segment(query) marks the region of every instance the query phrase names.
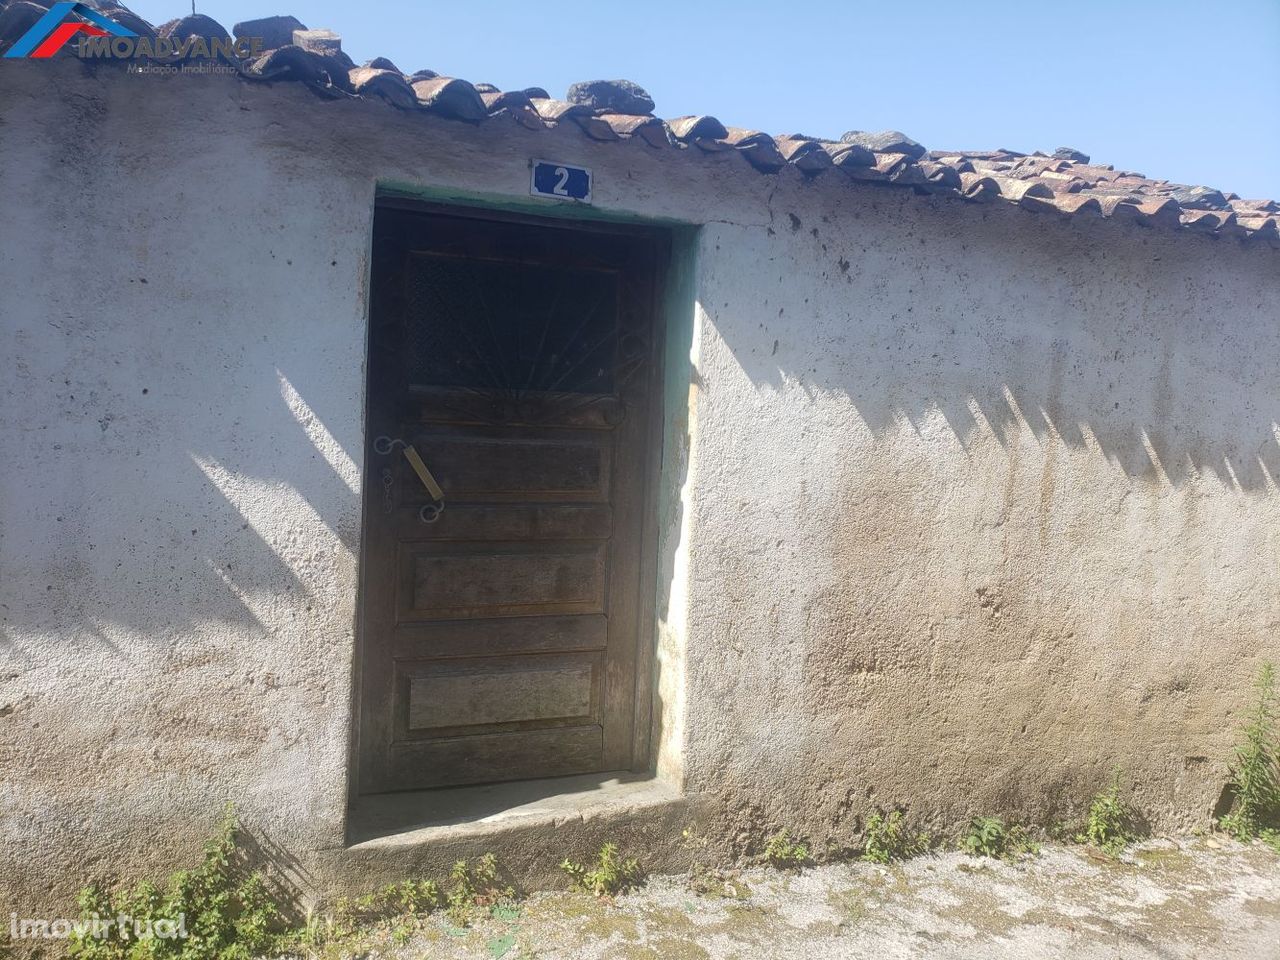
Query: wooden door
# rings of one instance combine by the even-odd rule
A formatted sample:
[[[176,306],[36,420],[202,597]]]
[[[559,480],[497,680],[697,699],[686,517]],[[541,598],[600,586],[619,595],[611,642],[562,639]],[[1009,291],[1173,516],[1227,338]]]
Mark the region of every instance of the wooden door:
[[[636,742],[647,726],[647,703],[639,700],[643,606],[654,603],[642,536],[651,487],[651,408],[657,356],[654,315],[658,236],[380,208],[375,221],[369,363],[361,618],[362,631],[359,784],[362,793],[629,769],[648,762]],[[411,446],[443,492],[443,510],[433,519],[435,500],[405,452]]]

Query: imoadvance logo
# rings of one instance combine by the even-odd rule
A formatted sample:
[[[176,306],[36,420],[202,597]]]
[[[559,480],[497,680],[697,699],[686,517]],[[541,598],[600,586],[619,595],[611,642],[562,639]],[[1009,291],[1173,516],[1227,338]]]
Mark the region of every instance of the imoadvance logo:
[[[59,2],[49,9],[5,54],[5,58],[49,58],[58,52],[70,38],[78,34],[85,34],[91,37],[107,37],[136,38],[137,34],[110,20],[88,7],[76,2]],[[84,19],[65,23],[70,14],[75,14]]]
[[[83,58],[171,58],[248,57],[262,54],[261,38],[230,39],[193,36],[184,39],[140,37],[135,33],[79,2],[57,2],[4,54],[5,58],[51,58],[73,37],[79,36],[78,55]]]

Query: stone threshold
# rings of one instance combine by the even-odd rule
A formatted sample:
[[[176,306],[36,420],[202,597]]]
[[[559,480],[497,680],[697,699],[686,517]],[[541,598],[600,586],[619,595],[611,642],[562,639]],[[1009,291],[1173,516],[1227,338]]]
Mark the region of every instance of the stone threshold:
[[[510,831],[568,826],[575,821],[627,822],[677,812],[684,804],[682,794],[676,786],[648,775],[609,773],[376,795],[360,798],[350,810],[347,851],[358,854],[453,841],[494,838]]]

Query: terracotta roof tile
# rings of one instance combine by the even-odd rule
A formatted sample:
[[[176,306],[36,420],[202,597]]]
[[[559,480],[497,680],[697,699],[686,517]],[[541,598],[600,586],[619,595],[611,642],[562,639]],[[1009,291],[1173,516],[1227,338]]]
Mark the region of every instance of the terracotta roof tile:
[[[294,45],[288,45],[271,51],[248,64],[244,69],[245,74],[252,78],[264,80],[288,80],[304,82],[314,89],[323,88],[334,85],[335,77],[330,65],[323,57]],[[342,80],[349,85],[350,79],[346,71],[342,71]]]
[[[557,122],[567,117],[592,115],[591,109],[583,105],[570,103],[566,101],[549,98],[530,97],[530,102],[541,118],[546,121]]]
[[[477,86],[481,99],[490,115],[494,114],[504,109],[512,109],[518,107],[527,107],[532,108],[530,97],[522,91],[508,91],[484,90]]]
[[[480,121],[489,114],[480,95],[470,83],[460,79],[438,76],[434,78],[413,83],[412,88],[421,107],[446,117],[468,121]]]
[[[960,174],[962,195],[967,199],[980,202],[986,202],[998,198],[1001,194],[1001,187],[992,176],[976,172],[965,172]]]
[[[416,93],[403,76],[391,70],[359,67],[348,71],[353,92],[360,96],[378,96],[398,107],[409,109],[417,105]]]
[[[869,182],[886,183],[890,180],[889,175],[881,171],[875,166],[861,166],[849,164],[840,168],[846,175],[855,180]]]
[[[1238,212],[1253,211],[1260,211],[1265,213],[1276,212],[1280,212],[1280,204],[1272,200],[1259,200],[1241,199],[1237,198],[1230,201],[1231,207]]]
[[[1103,216],[1103,208],[1098,198],[1077,193],[1060,192],[1055,194],[1052,200],[1054,207],[1061,212],[1072,215],[1082,213],[1089,213]]]
[[[662,121],[652,116],[608,113],[602,113],[597,116],[608,123],[620,136],[629,136],[634,134],[643,127],[663,127]]]
[[[508,115],[525,128],[533,130],[541,130],[546,129],[547,125],[531,105],[516,105],[508,108],[503,108],[489,115],[493,117]]]
[[[607,142],[621,140],[620,136],[607,121],[593,115],[588,116],[576,116],[572,118],[592,139]]]
[[[890,174],[890,182],[904,186],[921,186],[928,182],[924,172],[918,164],[908,159],[895,165]]]
[[[843,168],[852,166],[859,167],[874,167],[876,163],[876,156],[872,151],[861,145],[846,143],[825,143],[824,147],[830,155],[832,160],[835,165]]]
[[[607,123],[621,137],[638,136],[652,147],[663,147],[669,145],[665,124],[657,117],[619,114],[599,114],[599,119]]]
[[[1276,239],[1280,230],[1280,222],[1275,215],[1261,217],[1255,217],[1237,216],[1237,221],[1241,227],[1253,233],[1272,239]]]
[[[926,160],[920,160],[917,165],[926,181],[933,188],[948,191],[957,191],[961,189],[961,174],[953,167],[948,165]]]
[[[766,139],[772,142],[773,138],[768,134],[752,129],[730,126],[725,126],[726,133],[722,139],[736,147],[742,147]]]
[[[820,142],[809,139],[780,139],[776,141],[778,151],[787,161],[810,176],[832,167],[832,158]]]
[[[786,161],[771,138],[743,145],[738,148],[755,169],[768,173],[776,172],[786,166]]]
[[[1132,220],[1140,219],[1141,214],[1134,199],[1123,195],[1101,195],[1091,192],[1085,195],[1097,201],[1104,217]]]
[[[1046,177],[1041,177],[1039,181],[1055,193],[1062,194],[1074,194],[1080,192],[1086,185],[1086,181],[1078,178],[1066,177],[1061,179]]]
[[[728,152],[734,150],[733,146],[724,140],[711,137],[694,137],[688,143],[708,153],[719,153]]]
[[[1135,205],[1145,221],[1151,225],[1176,225],[1180,223],[1180,205],[1170,197],[1143,200]]]
[[[680,117],[666,121],[676,139],[683,141],[688,141],[699,138],[724,139],[727,135],[727,131],[723,124],[715,117],[702,115]]]
[[[311,30],[291,16],[277,16],[235,24],[235,37],[263,37],[268,52],[239,68],[246,81],[298,81],[327,97],[380,99],[407,110],[421,109],[444,117],[476,123],[505,116],[535,131],[570,119],[589,138],[603,142],[639,137],[656,149],[683,144],[707,152],[737,151],[762,174],[775,174],[789,165],[812,177],[833,166],[844,172],[847,180],[885,183],[931,193],[953,193],[972,201],[1003,200],[1065,216],[1096,215],[1225,236],[1258,237],[1280,247],[1280,204],[1272,200],[1249,200],[1210,187],[1175,184],[1096,162],[1072,147],[1030,154],[1011,150],[928,150],[899,131],[847,131],[838,143],[796,133],[774,137],[760,131],[726,127],[712,115],[685,116],[665,121],[653,116],[653,99],[639,86],[626,80],[592,81],[573,85],[564,100],[553,99],[539,86],[504,92],[488,84],[477,85],[422,69],[405,77],[391,61],[379,57],[358,68],[341,50],[341,39],[330,31]],[[0,9],[0,53],[20,37],[43,14],[45,6],[14,1]],[[157,29],[161,35],[223,37],[228,33],[213,19],[199,14],[175,19]],[[115,6],[107,13],[140,34],[156,35],[157,30],[134,14]]]
[[[890,178],[911,163],[911,157],[905,153],[876,152],[875,156],[874,169]]]
[[[777,146],[773,137],[763,132],[728,126],[725,142],[730,143],[757,169],[766,172],[775,172],[786,165],[786,160]]]
[[[1091,164],[1074,164],[1069,167],[1070,172],[1074,175],[1089,181],[1109,181],[1117,177],[1114,169],[1110,166]]]
[[[1025,194],[1017,200],[1018,205],[1027,209],[1044,212],[1065,212],[1055,202],[1056,195],[1051,194],[1047,198],[1036,192]]]
[[[1001,194],[1006,200],[1019,201],[1026,197],[1052,200],[1054,192],[1046,185],[1036,180],[1022,180],[1007,176],[992,176],[991,179],[998,185]]]
[[[1152,186],[1150,181],[1130,175],[1122,175],[1106,181],[1099,181],[1107,184],[1109,188],[1141,193],[1148,192]]]
[[[1007,160],[994,160],[978,157],[969,159],[970,165],[974,171],[994,175],[1006,175],[1013,169],[1014,163]]]
[[[1028,157],[1018,161],[1012,165],[1011,172],[1016,176],[1023,179],[1041,176],[1046,173],[1052,175],[1064,175],[1071,165],[1057,158]]]
[[[1211,232],[1219,228],[1232,215],[1210,210],[1183,209],[1180,213],[1180,222],[1185,225],[1194,229]]]

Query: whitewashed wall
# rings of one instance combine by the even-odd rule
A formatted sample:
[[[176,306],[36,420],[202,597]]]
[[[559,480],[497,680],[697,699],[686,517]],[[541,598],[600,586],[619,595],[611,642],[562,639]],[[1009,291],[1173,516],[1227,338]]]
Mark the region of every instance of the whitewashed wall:
[[[842,174],[761,176],[739,157],[590,142],[574,128],[534,133],[502,121],[472,127],[368,103],[322,101],[296,85],[251,85],[224,78],[84,76],[76,62],[0,64],[0,398],[0,890],[8,903],[61,902],[94,873],[155,871],[192,852],[226,800],[322,891],[342,883],[359,515],[367,249],[378,182],[471,199],[524,199],[531,155],[591,165],[597,211],[702,225],[690,269],[694,316],[674,317],[662,529],[659,770],[686,789],[710,834],[740,847],[771,825],[843,842],[873,806],[902,804],[935,826],[998,809],[1048,822],[1068,818],[1118,763],[1152,820],[1174,827],[1203,821],[1219,796],[1232,727],[1262,658],[1280,656],[1279,382],[1280,253],[1262,245],[1040,214],[851,183]]]

